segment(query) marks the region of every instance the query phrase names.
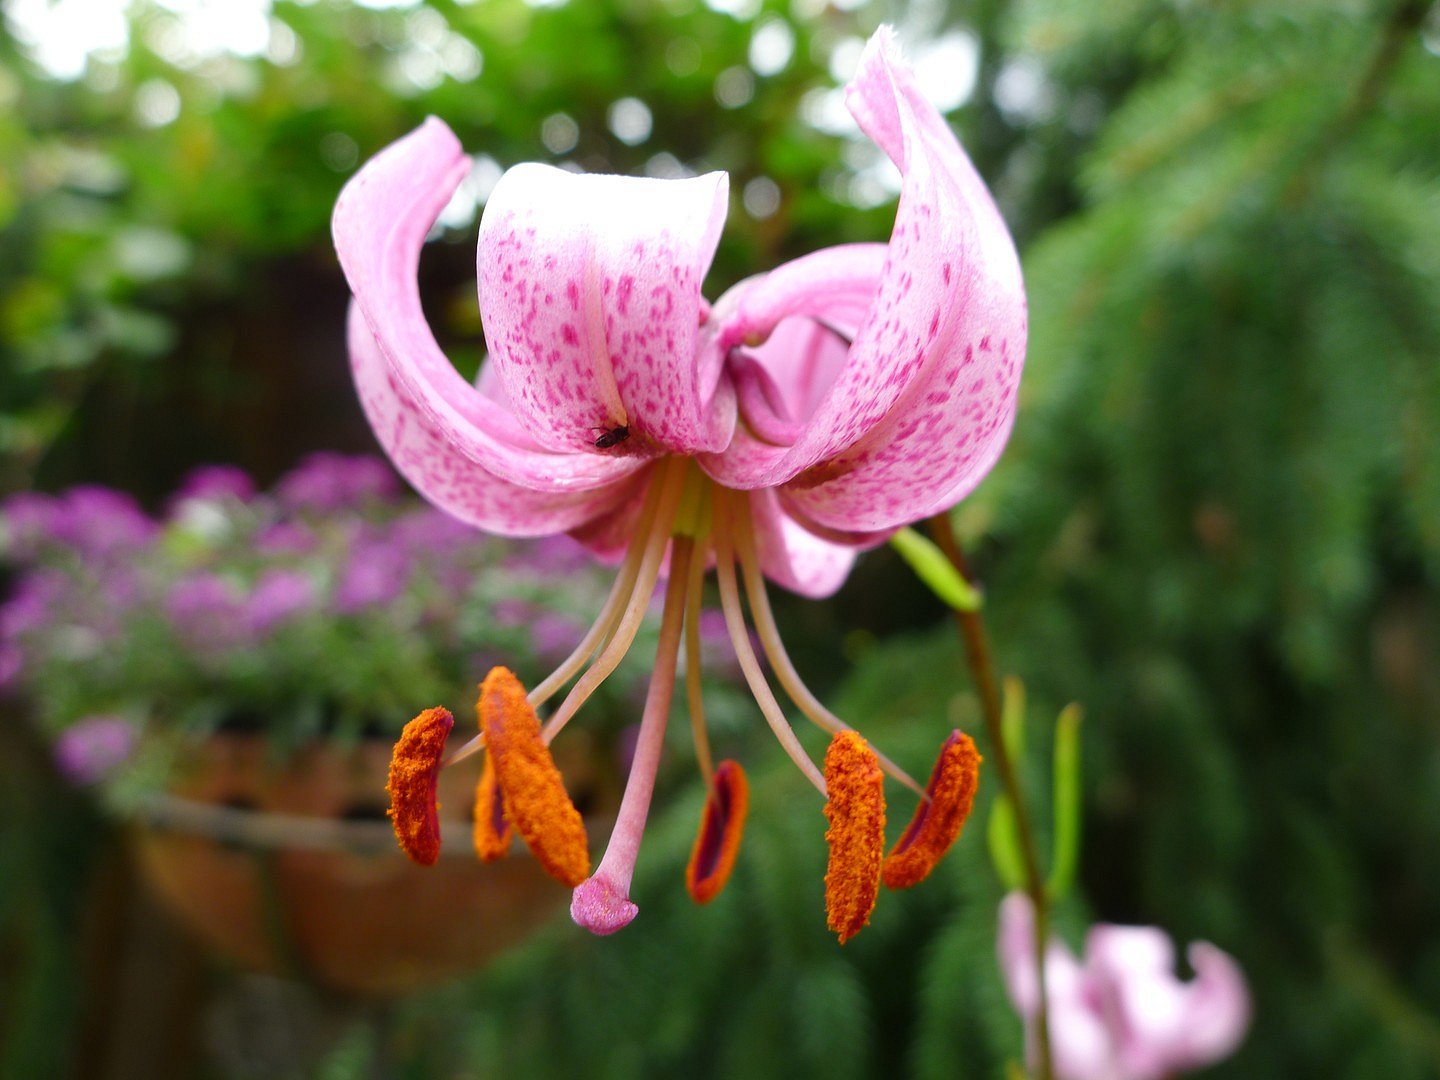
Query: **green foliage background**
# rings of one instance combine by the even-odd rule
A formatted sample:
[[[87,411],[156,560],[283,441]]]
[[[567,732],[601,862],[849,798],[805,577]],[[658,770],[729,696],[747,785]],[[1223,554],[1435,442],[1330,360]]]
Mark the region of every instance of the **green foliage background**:
[[[1430,3],[982,0],[941,8],[761,4],[737,17],[693,3],[616,0],[534,9],[513,1],[380,11],[324,0],[273,7],[301,46],[295,62],[235,58],[183,67],[153,49],[165,10],[138,5],[131,51],[76,84],[44,79],[10,37],[0,44],[0,441],[11,486],[99,478],[155,495],[199,455],[235,457],[263,472],[278,454],[335,434],[324,409],[266,411],[272,369],[251,349],[328,343],[338,370],[344,293],[325,239],[332,198],[353,165],[433,111],[500,165],[543,158],[542,119],[565,111],[582,133],[573,157],[587,167],[640,173],[659,149],[688,165],[729,169],[735,191],[762,174],[780,186],[780,211],[764,220],[733,211],[711,289],[818,245],[885,235],[890,208],[852,205],[855,150],[797,118],[839,43],[891,17],[917,37],[965,27],[980,45],[976,92],[951,118],[1000,198],[1022,247],[1033,322],[1021,417],[1002,465],[955,517],[988,585],[989,613],[1002,667],[1025,678],[1032,698],[1033,789],[1043,801],[1047,721],[1069,699],[1085,704],[1086,846],[1078,895],[1061,915],[1071,939],[1090,918],[1155,923],[1233,951],[1254,981],[1257,1020],[1244,1050],[1214,1076],[1420,1079],[1440,1072],[1440,384],[1440,18]],[[696,784],[672,776],[640,867],[641,922],[616,940],[592,941],[561,924],[472,981],[359,1019],[315,1058],[317,1076],[997,1075],[1020,1041],[992,960],[996,886],[976,827],[924,889],[885,897],[872,927],[842,951],[830,943],[821,914],[822,820],[802,781],[747,740],[733,747],[757,773],[752,823],[732,888],[700,912],[683,900],[682,867],[699,808]],[[834,706],[918,772],[949,722],[974,722],[960,650],[940,613],[882,553],[827,607],[788,605],[783,629]],[[14,1076],[63,1073],[79,1008],[72,924],[97,826],[81,806],[13,763],[0,795],[0,937],[8,975],[0,989],[0,1060]],[[478,358],[468,234],[455,229],[430,260],[432,311],[462,366]],[[396,76],[424,9],[481,51],[480,76],[421,87]],[[793,61],[736,110],[715,104],[716,77],[743,64],[757,20],[784,19],[797,36]],[[606,134],[607,104],[630,94],[650,105],[655,131],[635,148]],[[179,117],[157,128],[134,121],[136,89],[157,78],[179,91]],[[274,452],[250,439],[255,423],[299,418]],[[284,297],[300,281],[308,292],[300,322]],[[256,336],[269,318],[292,332]]]

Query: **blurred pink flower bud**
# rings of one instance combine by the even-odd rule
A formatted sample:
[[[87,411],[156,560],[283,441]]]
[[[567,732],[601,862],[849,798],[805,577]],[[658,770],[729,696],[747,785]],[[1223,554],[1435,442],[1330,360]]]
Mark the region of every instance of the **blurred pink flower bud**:
[[[1186,955],[1196,977],[1187,982],[1177,978],[1175,950],[1170,937],[1158,928],[1097,924],[1087,936],[1083,962],[1055,937],[1047,947],[1045,962],[1051,1050],[1057,1080],[1161,1080],[1220,1061],[1237,1048],[1250,1022],[1250,999],[1241,969],[1229,955],[1205,942],[1192,943]],[[1034,1055],[1039,994],[1036,984],[1033,907],[1028,897],[1018,891],[1004,898],[999,913],[998,957],[1009,996],[1025,1022],[1028,1051]]]

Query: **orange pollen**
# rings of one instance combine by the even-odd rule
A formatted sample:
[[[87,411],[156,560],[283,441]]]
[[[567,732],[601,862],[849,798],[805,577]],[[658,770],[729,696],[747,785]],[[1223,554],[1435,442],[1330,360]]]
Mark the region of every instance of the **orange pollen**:
[[[427,866],[433,865],[438,859],[440,848],[440,832],[436,791],[439,771],[446,741],[455,721],[448,710],[438,707],[425,710],[406,724],[393,750],[387,785],[392,807],[388,810],[400,846],[414,862]]]
[[[493,766],[497,783],[503,795],[503,814],[510,824],[518,832],[542,867],[563,884],[574,888],[590,875],[588,839],[582,818],[566,792],[560,772],[542,738],[537,714],[527,699],[525,689],[513,673],[502,666],[491,670],[481,685],[477,710],[487,749],[487,764]]]
[[[883,883],[890,889],[909,888],[924,880],[959,836],[971,811],[977,789],[982,758],[970,737],[957,730],[948,737],[935,764],[927,787],[928,801],[921,802],[905,831],[885,860],[883,868]]]
[[[713,786],[708,797],[686,871],[686,887],[696,904],[706,905],[722,891],[733,869],[738,853],[748,811],[749,793],[748,781],[742,767],[732,759],[720,762],[714,773]]]
[[[825,837],[830,849],[825,883],[828,926],[837,933],[842,945],[867,925],[878,895],[884,848],[885,808],[882,772],[876,755],[862,736],[850,729],[836,733],[825,756],[824,773],[828,796],[824,812],[830,825]]]
[[[506,856],[511,848],[513,830],[504,811],[504,800],[496,779],[493,763],[487,753],[476,791],[473,838],[476,854],[482,862],[494,862]]]

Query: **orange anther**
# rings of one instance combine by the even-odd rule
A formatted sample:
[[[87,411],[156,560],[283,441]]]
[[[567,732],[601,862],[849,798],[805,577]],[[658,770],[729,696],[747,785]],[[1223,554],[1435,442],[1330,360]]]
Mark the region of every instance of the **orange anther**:
[[[473,837],[475,850],[481,862],[493,862],[507,855],[512,844],[513,830],[505,815],[503,796],[497,783],[491,758],[487,753],[476,791]]]
[[[440,835],[436,786],[446,740],[453,726],[453,717],[447,709],[437,707],[425,710],[406,724],[393,750],[387,786],[391,801],[389,813],[400,846],[413,861],[429,867],[437,861],[440,849]]]
[[[826,835],[830,853],[825,881],[828,924],[843,944],[867,925],[878,895],[884,848],[885,806],[882,772],[875,753],[857,732],[846,730],[836,733],[825,756],[824,773],[828,795],[825,812],[829,825]]]
[[[708,903],[722,891],[732,871],[738,852],[748,811],[749,792],[748,781],[742,767],[734,760],[724,760],[717,766],[686,872],[687,888],[694,902],[701,905]]]
[[[562,777],[541,737],[538,717],[527,699],[525,689],[513,673],[503,666],[492,669],[481,685],[477,711],[487,750],[503,799],[505,816],[544,869],[559,881],[574,888],[590,875],[588,839],[582,818],[565,791]]]
[[[921,803],[903,834],[885,860],[883,868],[883,881],[889,889],[911,888],[926,878],[959,835],[970,813],[978,786],[979,768],[982,759],[970,737],[955,730],[947,739],[934,766],[927,788],[929,800]]]

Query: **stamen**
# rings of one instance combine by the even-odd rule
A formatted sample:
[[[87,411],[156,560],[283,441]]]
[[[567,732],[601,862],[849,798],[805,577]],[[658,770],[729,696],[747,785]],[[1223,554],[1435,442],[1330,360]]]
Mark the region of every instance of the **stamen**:
[[[473,842],[477,856],[483,862],[494,862],[508,855],[513,839],[513,829],[505,815],[503,795],[498,785],[492,759],[487,754],[476,791],[474,817]]]
[[[739,526],[735,531],[747,598],[764,651],[783,689],[803,714],[819,727],[832,735],[854,729],[822,704],[800,677],[785,648],[773,615],[754,543],[752,521],[748,497],[741,495],[735,499]],[[927,793],[909,774],[877,749],[876,756],[884,772],[925,799]]]
[[[969,736],[957,730],[948,737],[935,764],[928,785],[929,800],[920,804],[905,831],[885,860],[883,868],[883,883],[890,889],[909,888],[924,880],[958,837],[971,810],[978,786],[981,756]]]
[[[837,933],[842,945],[867,925],[878,895],[884,848],[885,806],[882,774],[874,752],[862,736],[850,730],[835,734],[825,757],[825,779],[829,793],[825,813],[830,826],[826,834],[829,858],[825,880],[828,926]]]
[[[632,594],[646,545],[633,543],[627,550],[611,591],[595,622],[579,644],[561,665],[529,693],[529,700],[537,709],[581,670],[594,651],[614,629]],[[649,536],[659,502],[662,483],[653,482],[649,485],[636,526],[636,536]]]
[[[504,814],[544,869],[563,884],[575,886],[589,874],[588,840],[583,820],[566,792],[560,774],[540,734],[538,718],[519,680],[507,668],[495,667],[481,685],[477,709],[498,785],[503,794]]]
[[[686,871],[687,888],[695,904],[706,905],[722,891],[733,869],[738,853],[748,809],[749,795],[748,781],[742,767],[734,760],[724,760],[716,770]]]
[[[613,633],[634,592],[647,544],[632,544],[627,550],[609,594],[596,619],[580,643],[558,667],[528,694],[529,702],[537,709],[581,670],[599,645]],[[637,535],[647,536],[653,525],[663,483],[663,473],[657,473],[657,478],[648,487],[642,509],[636,523]],[[483,732],[471,739],[445,761],[447,766],[461,762],[484,748]]]
[[[691,718],[692,733],[698,765],[707,787],[713,787],[714,768],[703,704],[700,622],[706,547],[701,543],[692,558],[686,592],[685,629],[686,682],[687,700]]]
[[[437,707],[425,710],[406,724],[393,750],[387,785],[392,805],[388,811],[400,846],[414,862],[430,867],[437,861],[440,849],[440,833],[436,787],[446,740],[453,726],[453,717],[447,709]]]
[[[598,935],[609,935],[627,926],[639,912],[628,894],[658,769],[674,687],[689,567],[695,543],[688,537],[676,536],[672,542],[670,579],[667,586],[655,662],[631,769],[616,822],[600,865],[593,876],[578,885],[572,897],[571,914],[574,922]]]
[[[682,493],[687,461],[681,458],[670,458],[661,464],[662,471],[657,482],[662,486],[656,516],[643,546],[644,550],[636,582],[624,611],[609,641],[591,666],[574,685],[562,704],[545,724],[543,738],[548,745],[591,695],[618,666],[632,645],[649,607],[658,579],[665,551],[670,539],[672,526]],[[672,552],[672,576],[675,571]]]
[[[729,505],[724,492],[717,488],[715,496],[717,579],[726,624],[738,660],[749,687],[767,722],[784,750],[823,796],[826,792],[825,781],[800,744],[764,678],[750,642],[741,607],[732,547]]]

